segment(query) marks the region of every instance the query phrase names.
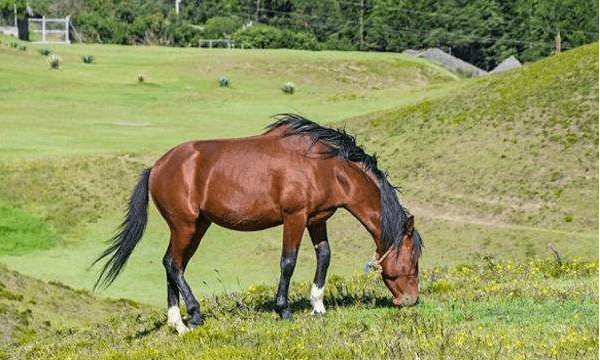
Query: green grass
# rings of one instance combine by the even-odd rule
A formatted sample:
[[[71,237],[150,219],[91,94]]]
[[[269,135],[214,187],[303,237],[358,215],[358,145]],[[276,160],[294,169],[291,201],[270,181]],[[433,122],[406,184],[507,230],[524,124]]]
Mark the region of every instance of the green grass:
[[[52,71],[34,46],[24,52],[1,46],[0,84],[7,101],[0,102],[0,135],[3,140],[0,146],[0,201],[40,217],[59,233],[58,247],[48,252],[35,252],[23,257],[3,256],[1,261],[25,273],[48,280],[58,279],[78,288],[90,288],[96,273],[87,270],[91,261],[99,254],[119,222],[138,171],[151,164],[167,149],[189,139],[251,135],[262,131],[275,113],[295,111],[319,121],[332,122],[385,107],[395,106],[416,98],[429,87],[458,82],[456,76],[426,62],[397,55],[336,52],[266,51],[241,51],[85,45],[53,46],[49,49],[63,60],[60,71]],[[230,232],[213,227],[189,270],[190,281],[202,286],[200,292],[210,294],[228,289],[237,291],[253,283],[271,283],[277,279],[281,236],[280,229],[252,234]],[[106,294],[133,298],[155,304],[163,304],[164,272],[158,262],[167,247],[168,233],[163,221],[153,212],[148,233],[127,268],[134,277],[146,279],[141,282],[124,277]],[[353,220],[340,215],[340,235],[333,235],[333,248],[340,252],[331,269],[349,274],[372,256],[373,242]],[[314,271],[314,254],[307,243],[303,248],[297,276],[309,279]],[[284,95],[279,88],[288,80],[294,82],[297,91],[291,96]],[[229,88],[219,88],[217,78],[224,73],[233,81]],[[94,54],[95,62],[91,65],[80,62],[80,54]],[[352,244],[346,246],[341,236],[358,237]],[[229,253],[237,254],[235,264],[225,261]],[[363,249],[347,257],[345,248]],[[142,84],[137,80],[140,73],[146,78]],[[147,287],[149,279],[157,285]]]
[[[357,119],[352,126],[388,164],[392,178],[398,180],[409,200],[455,217],[473,214],[490,222],[593,234],[598,230],[598,47],[597,42],[505,73],[465,81],[462,87],[441,97],[425,97],[416,103]]]
[[[277,113],[295,111],[320,121],[338,121],[350,116],[400,104],[413,97],[411,93],[431,84],[439,84],[456,80],[455,76],[434,66],[395,54],[369,54],[363,53],[242,50],[102,46],[98,45],[55,45],[49,48],[62,59],[60,71],[51,70],[45,57],[41,56],[35,46],[24,52],[0,46],[0,92],[2,96],[0,127],[3,140],[0,149],[0,159],[20,159],[120,152],[153,153],[157,155],[178,143],[192,139],[251,135],[263,129],[269,123],[269,117]],[[279,88],[289,80],[297,86],[294,96],[284,95]],[[233,82],[229,88],[219,88],[217,79],[224,74]],[[94,65],[81,63],[81,54],[94,54]],[[143,74],[145,82],[138,82],[138,74]]]
[[[598,251],[597,218],[597,142],[591,129],[597,128],[597,103],[588,100],[598,95],[595,44],[505,74],[460,81],[435,67],[394,54],[276,51],[246,51],[77,45],[51,48],[66,60],[61,72],[51,71],[34,48],[24,52],[0,46],[4,61],[0,73],[10,101],[3,102],[2,139],[0,202],[34,215],[57,232],[56,249],[15,256],[0,256],[0,261],[21,272],[47,280],[59,280],[77,288],[91,288],[96,272],[87,269],[116,229],[139,170],[152,164],[167,148],[190,138],[235,136],[259,133],[274,112],[298,110],[307,105],[316,120],[335,121],[379,107],[397,107],[344,121],[368,151],[378,153],[381,167],[389,171],[392,182],[402,187],[402,201],[417,217],[417,224],[427,243],[421,266],[426,269],[441,264],[454,264],[488,257],[520,261],[548,255],[547,244],[552,242],[563,256],[595,257]],[[271,284],[277,281],[282,229],[253,233],[238,233],[212,227],[188,269],[188,278],[200,295],[242,290],[252,284]],[[152,209],[148,231],[121,278],[104,294],[159,305],[164,303],[164,272],[159,262],[167,246],[168,230],[163,220]],[[342,211],[332,219],[329,230],[333,255],[331,274],[350,275],[370,258],[374,250],[373,241],[355,220]],[[579,123],[577,129],[587,129],[578,141],[566,147],[562,140],[550,140],[541,129],[551,126],[543,116],[530,121],[531,114],[552,113],[545,108],[557,102],[581,104],[578,115],[551,110],[560,118]],[[309,240],[303,243],[295,279],[312,279],[315,261]],[[278,88],[285,79],[293,79],[300,91],[292,96],[284,96]],[[225,73],[235,80],[231,88],[219,88],[216,78]],[[93,53],[98,61],[91,65],[80,62],[80,53]],[[137,73],[146,73],[147,82],[138,84]],[[448,120],[464,113],[462,123]],[[547,79],[560,78],[560,87]],[[51,81],[61,85],[57,92]],[[243,109],[244,116],[232,118]]]
[[[596,359],[598,355],[598,262],[575,259],[559,264],[552,259],[523,262],[494,262],[488,259],[475,263],[435,268],[422,274],[422,302],[414,308],[394,309],[376,274],[356,274],[351,278],[331,277],[326,287],[325,302],[329,312],[323,317],[312,317],[306,298],[310,282],[293,283],[291,298],[295,310],[293,322],[280,321],[272,310],[275,287],[254,286],[244,291],[200,299],[206,315],[205,325],[179,338],[166,325],[165,313],[150,307],[129,301],[102,300],[85,291],[76,291],[55,283],[43,283],[4,269],[0,271],[0,319],[9,318],[1,325],[0,358],[61,359],[75,357],[83,359],[150,358],[182,359],[247,358],[273,359],[288,358],[336,358],[413,359],[416,353],[420,358],[505,359]]]
[[[594,43],[506,73],[464,80],[425,62],[393,54],[286,51],[242,51],[82,45],[50,47],[63,61],[59,70],[52,70],[35,45],[23,51],[0,44],[0,250],[0,262],[41,282],[0,268],[0,349],[0,358],[312,358],[321,353],[326,358],[457,358],[598,358],[598,44]],[[152,206],[146,235],[112,288],[98,295],[88,294],[98,272],[89,268],[115,230],[140,169],[152,164],[165,150],[190,139],[243,136],[259,133],[277,112],[297,112],[322,123],[346,127],[370,153],[377,152],[380,165],[402,189],[401,200],[414,215],[426,245],[421,262],[421,305],[411,309],[393,310],[381,280],[356,273],[375,251],[372,239],[353,218],[341,210],[329,223],[332,257],[326,297],[329,315],[315,320],[309,314],[307,299],[315,266],[314,251],[306,238],[302,245],[292,287],[296,322],[279,322],[271,307],[279,272],[281,229],[252,233],[238,233],[212,226],[185,274],[207,313],[207,326],[177,339],[165,325],[165,275],[160,261],[168,244],[168,228]],[[564,265],[549,259],[548,242],[558,249]],[[282,94],[280,86],[289,80],[297,86],[293,95]],[[221,89],[216,79],[225,74],[232,86]],[[81,54],[94,54],[94,64],[83,64]],[[131,300],[105,300],[100,295]]]
[[[44,221],[20,210],[0,205],[0,250],[3,254],[16,255],[33,251],[34,250],[51,248],[55,243],[57,236],[47,225]]]

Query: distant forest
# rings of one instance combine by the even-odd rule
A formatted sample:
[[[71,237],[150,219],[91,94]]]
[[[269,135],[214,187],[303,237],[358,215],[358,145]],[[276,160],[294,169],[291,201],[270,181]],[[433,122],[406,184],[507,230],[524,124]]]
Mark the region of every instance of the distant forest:
[[[176,0],[0,0],[0,10],[6,15],[17,9],[22,18],[28,5],[35,14],[51,17],[71,15],[71,22],[81,41],[120,44],[155,44],[173,46],[199,46],[199,39],[229,39],[247,47],[262,48],[286,48],[316,50],[354,50],[400,52],[405,50],[438,47],[483,69],[490,69],[509,56],[515,56],[522,62],[533,61],[554,53],[558,34],[564,50],[598,40],[598,16],[599,8],[597,0],[448,0],[444,1],[416,0],[181,0],[176,14]]]

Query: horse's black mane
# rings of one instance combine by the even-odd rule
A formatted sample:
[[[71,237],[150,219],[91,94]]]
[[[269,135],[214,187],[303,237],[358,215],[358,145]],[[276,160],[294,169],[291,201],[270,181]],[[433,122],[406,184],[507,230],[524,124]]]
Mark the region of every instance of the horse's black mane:
[[[384,250],[393,245],[400,245],[402,240],[409,214],[405,208],[401,205],[396,194],[396,188],[389,183],[386,173],[377,168],[377,160],[375,156],[366,154],[362,148],[356,144],[356,140],[354,136],[347,134],[345,130],[337,130],[321,126],[297,114],[281,114],[274,117],[278,120],[267,127],[270,130],[284,126],[288,127],[282,135],[286,136],[304,134],[309,135],[314,141],[324,144],[329,149],[327,155],[340,157],[345,160],[363,164],[365,171],[373,173],[379,182],[380,193],[382,240]],[[415,230],[416,236],[412,237],[415,242],[415,251],[418,255],[421,251],[421,238]]]
[[[354,136],[347,134],[345,130],[341,129],[336,130],[329,128],[323,127],[307,119],[296,114],[281,114],[274,117],[278,120],[267,128],[273,129],[284,125],[288,127],[287,131],[282,135],[287,136],[297,134],[306,134],[311,136],[315,142],[320,142],[328,146],[329,151],[329,155],[337,156],[349,161],[361,163],[365,166],[365,170],[371,172],[380,180],[386,178],[386,174],[377,168],[377,160],[375,156],[366,154],[362,148],[356,144],[356,140]]]

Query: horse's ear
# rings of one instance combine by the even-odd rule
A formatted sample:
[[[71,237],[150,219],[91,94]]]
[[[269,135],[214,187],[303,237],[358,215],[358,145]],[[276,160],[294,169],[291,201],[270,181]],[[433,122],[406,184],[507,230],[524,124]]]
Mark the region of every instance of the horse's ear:
[[[413,215],[409,215],[405,225],[405,233],[410,234],[412,234],[414,231],[414,217]]]

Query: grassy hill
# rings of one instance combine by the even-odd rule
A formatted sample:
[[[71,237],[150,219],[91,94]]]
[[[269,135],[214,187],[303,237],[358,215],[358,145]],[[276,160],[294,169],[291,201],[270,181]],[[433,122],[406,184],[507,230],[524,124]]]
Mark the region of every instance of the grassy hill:
[[[326,357],[356,358],[361,353],[373,358],[491,357],[502,358],[598,358],[598,46],[597,42],[509,72],[465,80],[423,61],[392,54],[280,51],[241,51],[85,45],[52,47],[64,60],[59,71],[52,70],[35,46],[22,51],[0,43],[0,215],[0,271],[0,358],[223,358],[310,358],[321,352]],[[313,319],[305,305],[316,261],[309,240],[303,243],[292,289],[297,309],[296,323],[280,323],[270,309],[279,270],[281,229],[239,234],[213,226],[187,270],[188,281],[203,300],[208,317],[206,327],[176,340],[164,325],[165,281],[161,260],[167,245],[168,229],[153,207],[146,234],[121,277],[103,296],[136,300],[106,300],[87,292],[97,275],[87,268],[114,232],[138,172],[179,142],[196,138],[242,136],[260,133],[274,113],[296,111],[319,122],[347,128],[370,153],[377,152],[380,165],[402,189],[401,200],[414,215],[426,245],[422,261],[422,303],[414,309],[392,310],[380,280],[356,273],[373,254],[373,242],[359,224],[342,211],[330,223],[332,259],[326,304],[332,309],[325,318]],[[295,95],[284,95],[279,88],[287,80],[297,84]],[[224,74],[232,78],[231,88],[218,88],[217,77]],[[80,55],[94,53],[96,64],[83,64]],[[560,264],[546,248],[549,242],[560,252]]]
[[[58,246],[20,256],[0,256],[9,267],[45,280],[59,280],[77,288],[90,288],[96,273],[87,269],[120,221],[126,200],[139,171],[152,163],[169,148],[189,139],[251,135],[261,132],[275,113],[295,111],[321,122],[333,122],[379,109],[393,107],[418,98],[420,93],[435,91],[437,86],[459,82],[457,76],[424,61],[393,54],[375,54],[340,52],[271,51],[102,46],[95,45],[51,46],[51,50],[63,60],[59,70],[52,70],[36,45],[23,51],[0,45],[2,90],[7,101],[0,102],[0,130],[3,141],[0,147],[0,202],[44,221]],[[281,238],[280,229],[252,234],[234,233],[213,227],[189,270],[190,281],[200,285],[202,293],[216,293],[225,290],[241,290],[252,284],[277,281]],[[113,296],[133,298],[155,304],[163,304],[164,271],[159,264],[167,245],[168,231],[162,219],[152,210],[148,233],[127,268],[133,271],[106,294]],[[350,226],[343,225],[332,246],[339,254],[333,265],[333,271],[349,274],[372,256],[373,243],[354,220]],[[311,278],[314,271],[314,254],[307,243],[296,275]],[[286,95],[279,89],[288,80],[296,85],[295,95]],[[219,88],[216,78],[225,74],[231,81],[230,88]],[[78,58],[83,54],[94,54],[95,64],[85,64]],[[346,245],[344,234],[361,234],[357,240]],[[237,259],[235,264],[222,263],[226,253]],[[144,83],[137,80],[140,73],[145,75]],[[148,281],[157,285],[148,287]]]
[[[596,257],[598,249],[598,48],[597,42],[505,73],[465,81],[453,91],[442,96],[426,96],[416,103],[362,117],[350,122],[361,138],[388,164],[391,177],[398,180],[410,209],[430,223],[425,225],[435,245],[429,247],[427,252],[441,250],[449,260],[473,254],[521,258],[535,257],[544,254],[548,243],[554,243],[567,254]]]
[[[44,283],[0,267],[0,359],[223,359],[279,359],[283,358],[328,359],[372,358],[377,359],[452,358],[470,359],[493,358],[499,359],[554,358],[596,359],[598,355],[598,261],[577,260],[560,263],[550,259],[518,263],[489,261],[475,265],[465,264],[450,268],[437,268],[422,273],[422,303],[414,308],[394,309],[376,274],[360,274],[346,280],[330,276],[325,296],[328,313],[322,317],[312,317],[306,298],[310,283],[293,283],[291,299],[295,309],[295,322],[283,322],[274,314],[272,297],[275,287],[254,286],[243,292],[201,298],[207,322],[195,331],[179,337],[168,328],[164,311],[128,300],[105,300],[84,291],[77,291],[55,282]]]

